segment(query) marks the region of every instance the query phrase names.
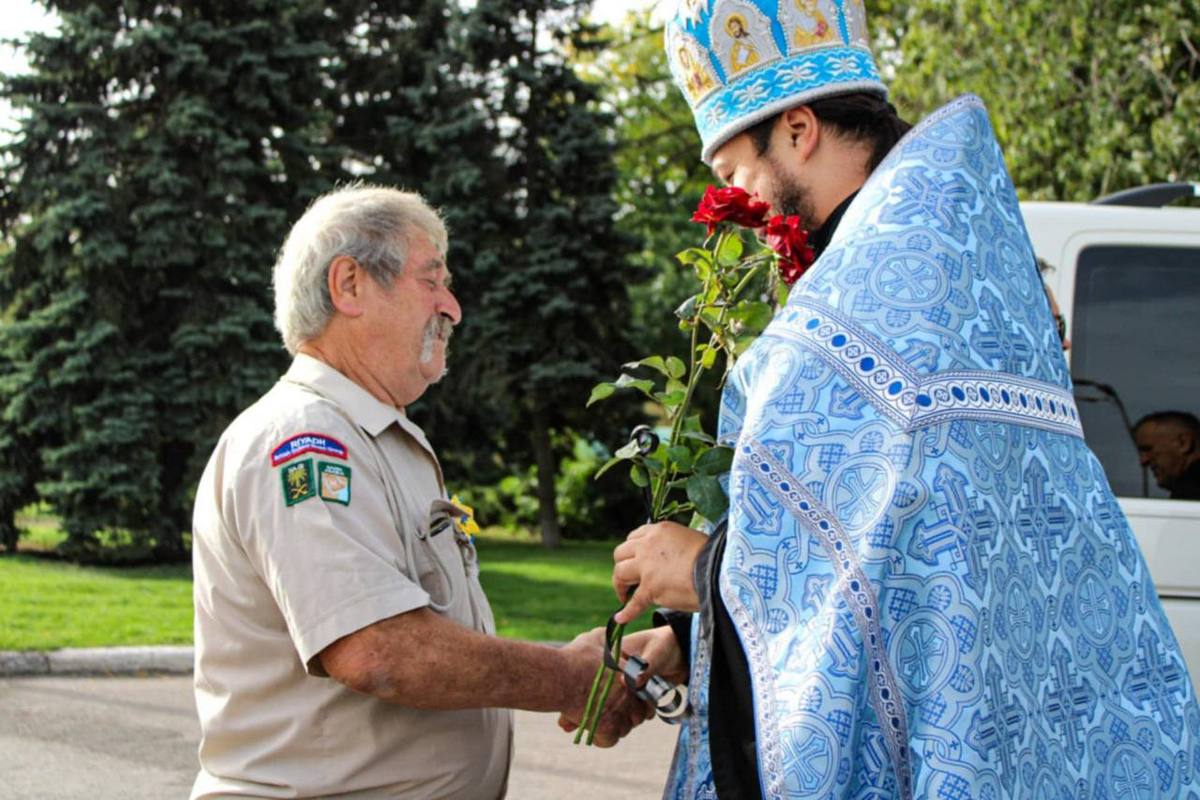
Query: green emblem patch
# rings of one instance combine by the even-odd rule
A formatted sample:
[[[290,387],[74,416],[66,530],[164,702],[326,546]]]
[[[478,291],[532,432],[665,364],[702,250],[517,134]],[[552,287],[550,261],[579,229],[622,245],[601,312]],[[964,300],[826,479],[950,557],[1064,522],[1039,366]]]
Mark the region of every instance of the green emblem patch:
[[[351,497],[351,469],[343,465],[326,462],[318,462],[319,485],[319,494],[323,501],[349,505]]]
[[[286,466],[280,471],[282,483],[283,495],[287,506],[291,506],[315,496],[316,492],[313,469],[313,463],[311,459],[306,459]]]

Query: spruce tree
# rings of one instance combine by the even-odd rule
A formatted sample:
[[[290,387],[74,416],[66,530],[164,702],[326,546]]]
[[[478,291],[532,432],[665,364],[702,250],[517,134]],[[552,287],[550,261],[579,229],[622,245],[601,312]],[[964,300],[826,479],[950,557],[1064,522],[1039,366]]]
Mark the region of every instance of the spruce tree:
[[[270,384],[285,362],[270,316],[270,269],[278,243],[308,201],[335,181],[342,153],[326,145],[331,106],[326,69],[330,20],[322,3],[305,0],[210,0],[204,3],[120,0],[69,0],[52,4],[63,22],[59,33],[33,36],[27,44],[30,72],[5,79],[0,94],[25,114],[18,137],[3,149],[1,222],[13,248],[0,258],[0,291],[6,323],[0,330],[0,531],[11,529],[14,510],[40,493],[60,515],[72,550],[86,557],[103,541],[124,541],[160,559],[182,555],[194,484],[216,437],[230,418]]]
[[[494,443],[483,423],[489,412],[456,398],[473,368],[472,330],[478,310],[476,278],[506,258],[507,232],[512,226],[512,212],[501,200],[506,192],[506,175],[499,134],[484,102],[491,76],[471,64],[465,43],[465,11],[448,0],[420,0],[383,4],[363,0],[339,4],[340,26],[352,32],[339,43],[336,75],[339,91],[333,140],[347,150],[352,171],[363,180],[415,190],[442,213],[450,233],[448,263],[454,277],[454,291],[461,296],[465,320],[451,345],[450,376],[445,385],[431,390],[409,410],[433,439],[456,484],[481,480],[478,470],[487,468]]]
[[[632,275],[627,257],[632,242],[616,228],[614,147],[611,116],[599,107],[597,87],[580,79],[567,58],[572,48],[587,47],[591,31],[581,22],[589,4],[549,0],[480,0],[468,18],[471,63],[493,78],[483,99],[501,139],[505,171],[505,190],[489,201],[504,223],[496,233],[503,250],[472,264],[470,309],[462,347],[473,353],[465,382],[458,383],[459,396],[474,406],[488,408],[491,440],[503,442],[510,462],[524,456],[536,464],[542,536],[546,547],[557,547],[562,535],[555,508],[554,480],[558,461],[553,444],[555,432],[571,429],[611,441],[614,433],[607,421],[586,412],[584,406],[591,384],[609,377],[629,355],[626,286]]]

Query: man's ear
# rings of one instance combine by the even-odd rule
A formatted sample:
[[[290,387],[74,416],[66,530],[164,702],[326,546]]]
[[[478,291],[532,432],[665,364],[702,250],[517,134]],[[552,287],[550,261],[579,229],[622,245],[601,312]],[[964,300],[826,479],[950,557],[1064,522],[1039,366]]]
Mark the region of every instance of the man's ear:
[[[819,144],[820,138],[820,127],[819,120],[809,106],[803,105],[786,110],[781,116],[779,133],[784,139],[783,145],[792,153],[803,161],[809,160]]]
[[[369,278],[366,272],[356,260],[348,256],[339,255],[331,261],[327,274],[327,282],[331,300],[336,311],[350,317],[360,316],[364,311],[364,292],[366,288],[366,282]]]

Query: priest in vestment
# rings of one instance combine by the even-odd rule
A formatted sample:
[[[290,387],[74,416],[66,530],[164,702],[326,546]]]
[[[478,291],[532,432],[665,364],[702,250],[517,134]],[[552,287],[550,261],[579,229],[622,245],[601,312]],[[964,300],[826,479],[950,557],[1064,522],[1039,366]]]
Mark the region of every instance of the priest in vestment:
[[[789,38],[783,4],[767,0],[717,0],[690,6],[668,22],[668,40],[707,54],[714,87],[690,99],[703,145],[702,157],[720,180],[755,192],[778,212],[801,215],[820,254],[765,332],[738,361],[722,395],[719,438],[736,452],[728,480],[729,516],[708,533],[662,522],[636,530],[615,554],[617,590],[640,585],[625,619],[652,603],[674,606],[668,625],[626,640],[660,669],[687,672],[691,709],[681,733],[665,797],[1041,799],[1200,798],[1200,714],[1193,685],[1139,549],[1099,463],[1084,441],[1068,371],[1004,159],[980,99],[960,96],[909,130],[890,105],[869,49],[859,4],[835,0],[837,41],[805,48]],[[730,75],[711,46],[712,24],[736,10],[777,44],[778,54]]]

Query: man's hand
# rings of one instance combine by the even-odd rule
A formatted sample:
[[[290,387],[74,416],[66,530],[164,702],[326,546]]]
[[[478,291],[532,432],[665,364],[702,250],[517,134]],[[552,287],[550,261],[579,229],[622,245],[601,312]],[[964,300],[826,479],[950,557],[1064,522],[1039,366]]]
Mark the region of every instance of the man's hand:
[[[559,717],[558,726],[568,733],[578,729],[597,668],[602,662],[605,643],[605,632],[603,628],[596,628],[578,636],[560,650],[568,659],[571,674],[563,677],[578,688],[575,701]],[[640,723],[655,716],[652,705],[638,698],[626,688],[620,677],[616,676],[595,732],[594,745],[601,747],[611,747]]]
[[[639,684],[644,685],[652,675],[658,675],[673,683],[686,683],[688,666],[684,660],[681,648],[669,625],[626,635],[622,641],[622,651],[624,656],[638,656],[647,662],[647,668]],[[585,637],[602,647],[604,640],[604,628],[597,628],[576,638],[576,642]],[[558,726],[568,733],[575,731],[578,726],[577,722],[561,714],[558,721]],[[618,676],[615,682],[623,684],[623,678]],[[651,708],[646,719],[655,715]]]
[[[669,682],[677,684],[686,683],[688,678],[688,666],[683,657],[683,653],[671,627],[666,625],[659,627],[626,635],[622,640],[622,651],[627,656],[637,656],[648,663],[642,681],[643,685],[653,675],[659,675]]]
[[[682,611],[696,611],[700,606],[693,579],[694,564],[707,539],[704,533],[668,521],[645,525],[635,530],[614,551],[613,585],[619,599],[624,600],[631,587],[637,585],[636,593],[615,616],[618,623],[628,623],[654,604]]]

